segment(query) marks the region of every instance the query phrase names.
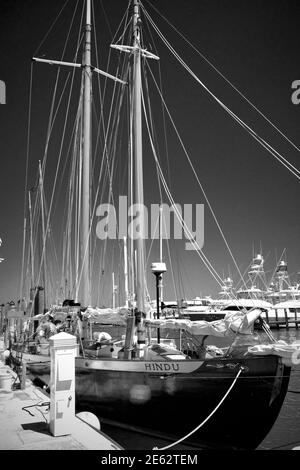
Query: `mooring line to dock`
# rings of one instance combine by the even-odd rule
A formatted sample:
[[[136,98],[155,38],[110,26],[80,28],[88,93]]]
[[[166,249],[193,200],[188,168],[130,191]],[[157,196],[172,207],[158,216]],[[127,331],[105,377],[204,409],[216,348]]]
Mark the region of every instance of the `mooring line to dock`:
[[[154,447],[153,450],[167,450],[179,444],[184,441],[196,432],[212,417],[222,404],[233,388],[237,381],[241,373],[243,372],[244,368],[245,367],[241,366],[233,382],[219,403],[205,420],[193,430],[189,433],[177,441],[169,445],[162,448],[160,448]]]

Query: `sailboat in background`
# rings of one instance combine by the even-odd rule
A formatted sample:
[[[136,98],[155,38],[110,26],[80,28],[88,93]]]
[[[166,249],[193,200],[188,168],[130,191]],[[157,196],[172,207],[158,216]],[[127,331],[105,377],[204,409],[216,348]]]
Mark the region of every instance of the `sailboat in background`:
[[[164,262],[152,263],[152,271],[157,281],[156,319],[150,307],[146,281],[145,241],[143,236],[130,239],[128,258],[130,295],[126,302],[128,308],[103,310],[91,307],[91,290],[90,239],[94,208],[91,202],[91,112],[92,78],[94,73],[104,74],[100,69],[93,67],[91,55],[92,7],[91,0],[86,0],[83,59],[81,64],[35,58],[35,61],[82,69],[82,84],[80,104],[81,114],[75,122],[75,128],[79,133],[79,160],[73,164],[70,192],[80,189],[80,196],[70,212],[76,207],[77,244],[82,250],[76,255],[75,298],[75,305],[53,307],[50,311],[71,315],[73,321],[77,321],[77,334],[81,353],[76,359],[76,409],[92,410],[104,422],[133,429],[155,438],[162,436],[177,446],[181,443],[195,447],[206,445],[222,448],[249,449],[256,448],[273,426],[282,405],[288,386],[290,370],[277,355],[256,356],[247,350],[256,343],[256,337],[252,335],[254,322],[259,318],[260,312],[254,311],[246,315],[230,311],[222,321],[210,323],[175,319],[167,320],[160,318],[160,280],[166,269]],[[143,176],[143,120],[150,134],[150,144],[155,155],[155,147],[151,135],[151,125],[145,108],[148,100],[146,83],[143,78],[150,61],[159,59],[147,49],[143,43],[142,20],[143,4],[138,0],[130,0],[123,37],[128,30],[131,42],[111,45],[121,55],[126,57],[121,78],[113,78],[126,94],[119,92],[119,108],[125,100],[129,102],[129,206],[142,207],[144,203]],[[49,385],[50,356],[32,354],[29,347],[22,351],[30,377]],[[126,336],[115,341],[107,339],[104,345],[93,348],[92,327],[95,323],[123,328]],[[49,227],[43,220],[44,234],[42,252],[44,256]],[[40,169],[40,188],[44,185],[44,165]],[[142,210],[140,222],[142,235],[145,222]],[[71,234],[72,225],[69,220],[67,236]],[[200,426],[210,413],[211,418]],[[159,162],[156,158],[156,164],[160,174]],[[70,248],[66,256],[70,259]]]

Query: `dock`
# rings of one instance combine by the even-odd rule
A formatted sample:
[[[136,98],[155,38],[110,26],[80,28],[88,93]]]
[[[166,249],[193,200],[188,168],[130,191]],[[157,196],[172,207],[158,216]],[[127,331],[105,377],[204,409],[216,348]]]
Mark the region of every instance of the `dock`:
[[[267,323],[272,329],[276,329],[285,328],[287,329],[292,328],[296,328],[296,329],[300,328],[300,316],[297,308],[294,312],[289,312],[286,308],[279,314],[277,309],[275,309],[275,314],[271,315],[270,313],[266,312],[264,317]]]
[[[0,374],[2,378],[7,377],[1,384],[6,386],[0,389],[0,450],[104,450],[108,451],[123,450],[119,445],[102,432],[76,415],[72,429],[72,435],[57,437],[52,436],[49,429],[49,406],[50,398],[45,392],[33,385],[31,381],[27,379],[24,390],[18,389],[16,375],[9,367],[5,365],[3,358],[3,343],[0,338]]]

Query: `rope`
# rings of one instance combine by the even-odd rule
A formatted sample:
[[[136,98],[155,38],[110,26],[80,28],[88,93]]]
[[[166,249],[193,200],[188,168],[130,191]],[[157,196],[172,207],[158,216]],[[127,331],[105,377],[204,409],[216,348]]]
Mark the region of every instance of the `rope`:
[[[196,432],[202,427],[203,427],[206,422],[213,416],[222,404],[233,388],[243,370],[243,369],[242,365],[236,376],[233,382],[221,400],[218,404],[210,414],[204,421],[188,434],[177,441],[176,442],[164,447],[159,449],[155,447],[154,446],[153,450],[167,450],[177,445],[182,442],[188,438]]]

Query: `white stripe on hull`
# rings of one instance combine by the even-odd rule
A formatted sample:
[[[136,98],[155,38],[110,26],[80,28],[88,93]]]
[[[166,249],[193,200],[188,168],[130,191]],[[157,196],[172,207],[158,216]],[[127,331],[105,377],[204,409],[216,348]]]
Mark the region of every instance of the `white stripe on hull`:
[[[198,369],[202,365],[204,361],[146,361],[136,360],[136,361],[108,359],[104,360],[96,359],[91,360],[78,357],[76,359],[76,366],[85,369],[126,372],[139,372],[168,373],[172,374],[191,373]],[[24,353],[22,359],[28,363],[45,363],[50,362],[50,356],[36,355]]]
[[[138,361],[116,360],[89,360],[82,358],[76,358],[76,366],[85,369],[113,371],[128,372],[139,372],[143,373],[145,372],[177,374],[187,373],[188,374],[193,372],[199,368],[203,363],[205,361],[144,361],[136,360]]]

